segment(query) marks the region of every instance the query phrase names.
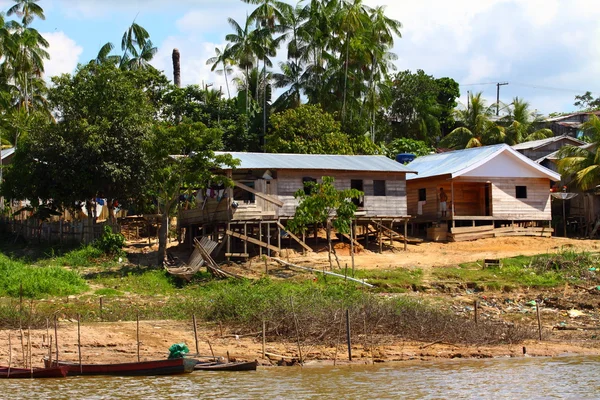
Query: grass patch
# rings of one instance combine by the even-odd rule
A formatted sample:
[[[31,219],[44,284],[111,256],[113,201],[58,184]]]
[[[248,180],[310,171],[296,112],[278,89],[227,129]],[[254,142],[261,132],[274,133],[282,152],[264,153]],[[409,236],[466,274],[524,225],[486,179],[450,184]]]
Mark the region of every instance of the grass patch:
[[[87,289],[87,284],[78,274],[60,267],[39,267],[28,265],[21,261],[15,261],[0,253],[0,275],[2,278],[0,281],[0,296],[18,297],[21,295],[28,298],[39,298],[47,296],[63,296],[77,294]]]
[[[47,259],[41,259],[36,262],[37,265],[46,266],[52,265],[76,268],[89,268],[96,267],[105,268],[114,267],[119,265],[114,256],[108,256],[97,248],[91,245],[87,245],[61,254],[60,251],[56,256],[53,248]]]
[[[558,253],[533,256],[521,256],[503,259],[501,267],[494,267],[482,268],[483,262],[462,264],[457,267],[449,268],[438,268],[433,271],[433,276],[441,280],[456,280],[462,282],[473,283],[484,288],[493,290],[523,287],[542,288],[559,286],[566,282],[575,283],[581,283],[586,282],[597,283],[599,278],[600,262],[597,254],[583,252],[563,251]]]
[[[372,290],[377,292],[398,293],[403,293],[421,285],[422,283],[423,271],[420,269],[397,268],[392,270],[357,270],[355,273],[355,278],[360,279],[365,279],[367,283],[370,283],[376,287]],[[342,272],[338,271],[338,273],[344,273]]]
[[[109,297],[122,296],[123,292],[120,291],[115,289],[109,288],[103,288],[95,291],[94,294],[98,296]]]
[[[95,283],[118,290],[122,292],[127,292],[142,295],[167,295],[174,294],[181,282],[170,275],[164,270],[151,270],[140,268],[136,269],[127,271],[125,273],[117,272],[104,274],[92,279]]]

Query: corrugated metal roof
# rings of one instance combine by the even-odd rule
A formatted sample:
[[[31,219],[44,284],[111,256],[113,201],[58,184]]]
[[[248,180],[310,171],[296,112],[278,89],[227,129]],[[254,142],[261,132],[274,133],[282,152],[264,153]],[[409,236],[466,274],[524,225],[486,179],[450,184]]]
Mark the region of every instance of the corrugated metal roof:
[[[561,136],[556,136],[548,138],[520,143],[512,146],[514,150],[534,149],[545,145],[551,143],[561,140],[565,139],[572,142],[573,144],[580,145],[586,143],[570,136],[566,135],[559,135]]]
[[[498,150],[507,145],[501,144],[498,145],[478,147],[441,153],[418,157],[412,162],[408,164],[408,168],[417,171],[418,175],[406,177],[412,179],[429,177],[441,175],[453,174],[471,166],[495,154]]]
[[[320,170],[362,171],[383,172],[393,172],[414,173],[414,170],[384,156],[378,155],[332,155],[310,154],[286,154],[264,153],[229,152],[216,152],[216,154],[230,154],[241,162],[237,169],[297,169]]]
[[[13,146],[12,148],[4,149],[3,148],[0,152],[0,159],[4,159],[10,156],[15,152],[15,148]]]
[[[505,151],[509,152],[518,159],[543,173],[551,179],[556,180],[560,179],[560,175],[536,163],[515,150],[506,144],[500,144],[489,146],[477,147],[425,156],[416,158],[414,161],[407,165],[408,169],[417,170],[418,176],[411,175],[407,176],[407,180],[419,179],[436,176],[449,175],[455,177],[472,170],[483,164],[498,154]]]

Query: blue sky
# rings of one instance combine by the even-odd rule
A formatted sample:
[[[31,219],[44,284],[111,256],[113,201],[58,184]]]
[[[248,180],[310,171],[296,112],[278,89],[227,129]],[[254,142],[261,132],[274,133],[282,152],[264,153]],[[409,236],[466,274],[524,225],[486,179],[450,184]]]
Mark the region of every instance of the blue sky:
[[[437,77],[449,76],[461,84],[461,101],[466,101],[466,91],[482,91],[490,102],[495,101],[496,90],[495,82],[509,82],[501,90],[501,101],[509,102],[515,95],[530,102],[532,107],[543,113],[573,111],[574,96],[588,90],[600,96],[600,46],[594,45],[600,36],[600,8],[591,0],[363,0],[369,6],[385,5],[389,16],[402,22],[402,37],[396,40],[394,51],[400,58],[395,62],[399,70],[422,70]],[[241,23],[252,6],[236,0],[42,0],[38,3],[45,9],[46,21],[37,21],[36,26],[49,40],[52,59],[46,63],[46,74],[51,75],[74,71],[78,63],[86,62],[95,57],[100,46],[109,41],[119,47],[122,34],[134,19],[148,30],[154,44],[160,49],[152,64],[171,77],[171,53],[174,47],[181,51],[183,84],[211,83],[216,87],[226,87],[223,77],[210,72],[205,60],[214,55],[214,47],[224,47],[226,34],[230,32],[226,17],[232,17]],[[0,0],[0,8],[7,10],[12,1]]]

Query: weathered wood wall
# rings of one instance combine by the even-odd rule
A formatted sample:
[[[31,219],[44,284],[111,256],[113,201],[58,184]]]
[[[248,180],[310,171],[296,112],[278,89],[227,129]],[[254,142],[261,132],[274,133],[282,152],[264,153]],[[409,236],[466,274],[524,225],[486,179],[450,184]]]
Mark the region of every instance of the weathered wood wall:
[[[487,181],[491,182],[491,215],[494,219],[517,220],[551,220],[550,196],[549,192],[550,184],[548,179],[538,178],[523,178],[519,179],[507,178],[490,178],[484,177],[456,178],[453,184],[445,177],[436,177],[427,179],[408,180],[408,213],[419,218],[439,218],[439,190],[442,186],[448,197],[448,209],[447,216],[452,218],[452,201],[454,201],[455,216],[485,216],[485,187]],[[425,187],[427,197],[421,215],[418,215],[418,191]],[[516,199],[516,186],[527,186],[527,199]],[[452,185],[454,189],[454,195],[452,195]]]
[[[335,179],[334,184],[338,190],[350,189],[352,180],[363,180],[364,202],[363,210],[366,216],[396,217],[407,216],[406,183],[404,173],[371,172],[367,173],[335,171],[324,171],[280,170],[278,174],[278,198],[285,203],[278,211],[278,217],[289,217],[293,216],[298,203],[293,194],[304,186],[301,178],[308,177],[320,180],[324,176],[331,176]],[[386,180],[386,196],[374,196],[373,180]]]

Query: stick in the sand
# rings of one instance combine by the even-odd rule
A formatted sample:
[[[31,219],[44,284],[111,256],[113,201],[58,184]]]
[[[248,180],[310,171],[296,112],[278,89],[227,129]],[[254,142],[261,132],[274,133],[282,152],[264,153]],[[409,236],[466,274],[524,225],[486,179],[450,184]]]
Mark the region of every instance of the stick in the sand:
[[[29,324],[28,326],[28,346],[27,344],[28,350],[28,361],[31,374],[33,374],[32,360],[32,356],[31,351],[32,353],[31,338],[31,329]]]
[[[539,340],[542,341],[542,328],[540,316],[540,312],[539,308],[540,304],[539,300],[536,300],[536,309],[538,325],[539,335]]]
[[[474,300],[474,320],[475,324],[478,324],[478,301],[476,300]]]
[[[80,314],[78,314],[77,316],[77,320],[78,340],[78,352],[79,358],[80,372],[82,375],[83,371],[82,364],[81,345],[80,326]]]
[[[49,338],[49,320],[50,319],[46,318],[46,338]]]
[[[207,342],[209,346],[213,359],[215,359],[215,357],[212,346],[209,340],[207,340]]]
[[[263,360],[265,357],[265,351],[266,333],[266,323],[264,319],[263,318],[262,325],[262,354]]]
[[[48,357],[49,362],[48,366],[51,367],[52,365],[52,336],[49,336],[49,340]]]
[[[295,329],[296,329],[297,343],[299,356],[299,360],[300,364],[303,364],[303,359],[300,342],[300,338],[297,317],[295,311],[292,297],[290,297],[290,302],[293,315],[294,319]]]
[[[337,356],[340,339],[342,331],[343,323],[344,319],[343,314],[343,308],[341,311],[340,325],[339,326],[338,332],[335,349],[334,360],[333,364],[335,367],[337,360]]]
[[[19,329],[22,352],[23,363],[26,369],[27,366],[26,361],[27,363],[27,359],[25,355],[25,354],[24,335],[22,327],[20,325]]]
[[[101,321],[103,321],[103,297],[100,297],[99,299],[100,317]]]
[[[56,360],[57,364],[59,360],[59,349],[58,344],[57,325],[57,317],[58,316],[54,315],[54,326],[55,338],[56,356]]]
[[[194,336],[195,342],[196,354],[199,354],[199,348],[197,330],[197,326],[195,314],[193,314],[193,326]]]
[[[137,349],[137,359],[139,363],[140,361],[140,348],[139,329],[139,313],[137,313],[136,316],[136,331]]]
[[[10,371],[12,362],[12,350],[11,337],[10,332],[8,336],[9,350],[9,355],[8,370],[7,377],[11,376],[10,375]]]
[[[347,309],[346,312],[346,323],[347,337],[347,341],[348,353],[349,361],[352,361],[351,341],[350,321],[349,310],[350,309]]]

